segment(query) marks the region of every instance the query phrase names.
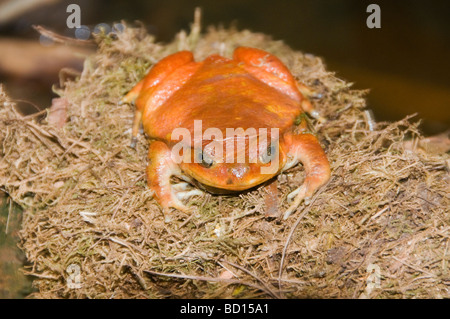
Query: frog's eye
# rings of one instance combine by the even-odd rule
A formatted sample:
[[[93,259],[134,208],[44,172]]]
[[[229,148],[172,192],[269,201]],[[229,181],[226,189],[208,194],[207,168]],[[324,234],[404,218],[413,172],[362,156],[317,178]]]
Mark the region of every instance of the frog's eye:
[[[274,160],[277,153],[276,145],[272,144],[267,148],[266,152],[263,152],[260,156],[260,160],[263,164],[267,164]]]
[[[210,168],[213,164],[214,163],[210,156],[207,154],[201,151],[198,151],[197,154],[198,163],[202,166],[206,168]]]

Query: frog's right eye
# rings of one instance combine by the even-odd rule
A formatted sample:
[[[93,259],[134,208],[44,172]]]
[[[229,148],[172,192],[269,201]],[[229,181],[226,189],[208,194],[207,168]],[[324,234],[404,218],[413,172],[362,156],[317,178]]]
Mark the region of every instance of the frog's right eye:
[[[206,168],[210,168],[213,164],[214,162],[209,155],[205,153],[202,151],[197,151],[196,154],[197,158],[197,162],[202,166]]]

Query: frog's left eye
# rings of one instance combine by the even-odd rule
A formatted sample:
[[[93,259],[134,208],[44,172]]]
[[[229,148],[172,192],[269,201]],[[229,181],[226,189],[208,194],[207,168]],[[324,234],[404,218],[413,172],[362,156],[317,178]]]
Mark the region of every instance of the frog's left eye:
[[[264,152],[260,155],[260,159],[261,163],[266,164],[270,163],[273,159],[274,160],[277,154],[277,152],[276,145],[274,145],[273,143],[267,148],[266,152]]]
[[[214,162],[210,156],[202,151],[198,151],[197,154],[198,163],[202,166],[206,168],[210,168],[213,164]]]

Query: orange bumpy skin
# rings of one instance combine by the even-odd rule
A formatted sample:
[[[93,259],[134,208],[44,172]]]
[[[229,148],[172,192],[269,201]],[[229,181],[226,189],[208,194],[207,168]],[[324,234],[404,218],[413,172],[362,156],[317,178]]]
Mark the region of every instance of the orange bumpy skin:
[[[149,163],[147,170],[148,183],[166,214],[170,207],[185,211],[189,210],[181,200],[202,193],[198,189],[188,190],[188,183],[199,182],[206,189],[212,191],[242,191],[260,184],[300,162],[304,165],[306,174],[305,182],[287,197],[293,202],[284,215],[286,219],[303,200],[308,198],[331,177],[328,160],[316,137],[306,131],[305,122],[299,124],[303,111],[323,121],[305,96],[308,92],[308,88],[297,82],[284,64],[276,57],[259,49],[240,47],[234,51],[233,60],[217,55],[211,55],[201,62],[195,62],[191,51],[182,51],[168,56],[155,65],[144,78],[123,98],[122,102],[135,102],[136,108],[133,130],[133,144],[135,142],[141,120],[145,131],[153,140],[148,153]],[[245,138],[245,160],[237,161],[237,146],[232,150],[225,148],[226,143],[237,144],[240,137],[228,138],[227,129],[255,129],[257,133],[266,128],[267,133],[248,134]],[[222,157],[217,156],[219,148],[211,148],[211,141],[218,140],[218,136],[196,140],[194,121],[201,120],[201,131],[203,135],[212,127],[228,139],[222,145]],[[186,141],[172,134],[176,128],[183,128],[190,133],[189,145],[191,152],[180,152],[181,161],[175,161],[171,150]],[[268,155],[270,160],[276,158],[274,171],[262,173],[262,169],[274,163],[267,160]],[[176,176],[188,182],[171,185],[171,176]],[[258,141],[256,151],[248,146],[251,137]],[[271,132],[277,128],[277,135]],[[229,161],[225,158],[235,158]]]

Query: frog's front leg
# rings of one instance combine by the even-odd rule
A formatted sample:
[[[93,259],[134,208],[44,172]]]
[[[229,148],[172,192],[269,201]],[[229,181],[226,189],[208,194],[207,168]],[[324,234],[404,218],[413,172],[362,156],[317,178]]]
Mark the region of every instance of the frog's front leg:
[[[175,208],[181,211],[188,213],[189,209],[182,203],[180,199],[184,199],[196,195],[200,195],[203,193],[199,190],[187,191],[187,184],[183,183],[172,185],[171,182],[171,177],[174,176],[184,177],[177,163],[172,160],[171,151],[165,143],[158,141],[153,141],[150,146],[148,155],[149,163],[146,170],[149,188],[153,190],[156,200],[162,207],[167,220],[170,207]]]
[[[317,189],[318,189],[328,181],[330,177],[330,168],[328,160],[325,153],[314,135],[308,133],[299,135],[290,134],[284,138],[289,147],[288,154],[288,161],[283,169],[287,169],[293,166],[299,161],[304,165],[306,176],[304,182],[301,186],[288,195],[288,200],[293,198],[293,201],[287,210],[284,215],[284,219],[288,218],[297,208],[303,200],[309,199]]]

